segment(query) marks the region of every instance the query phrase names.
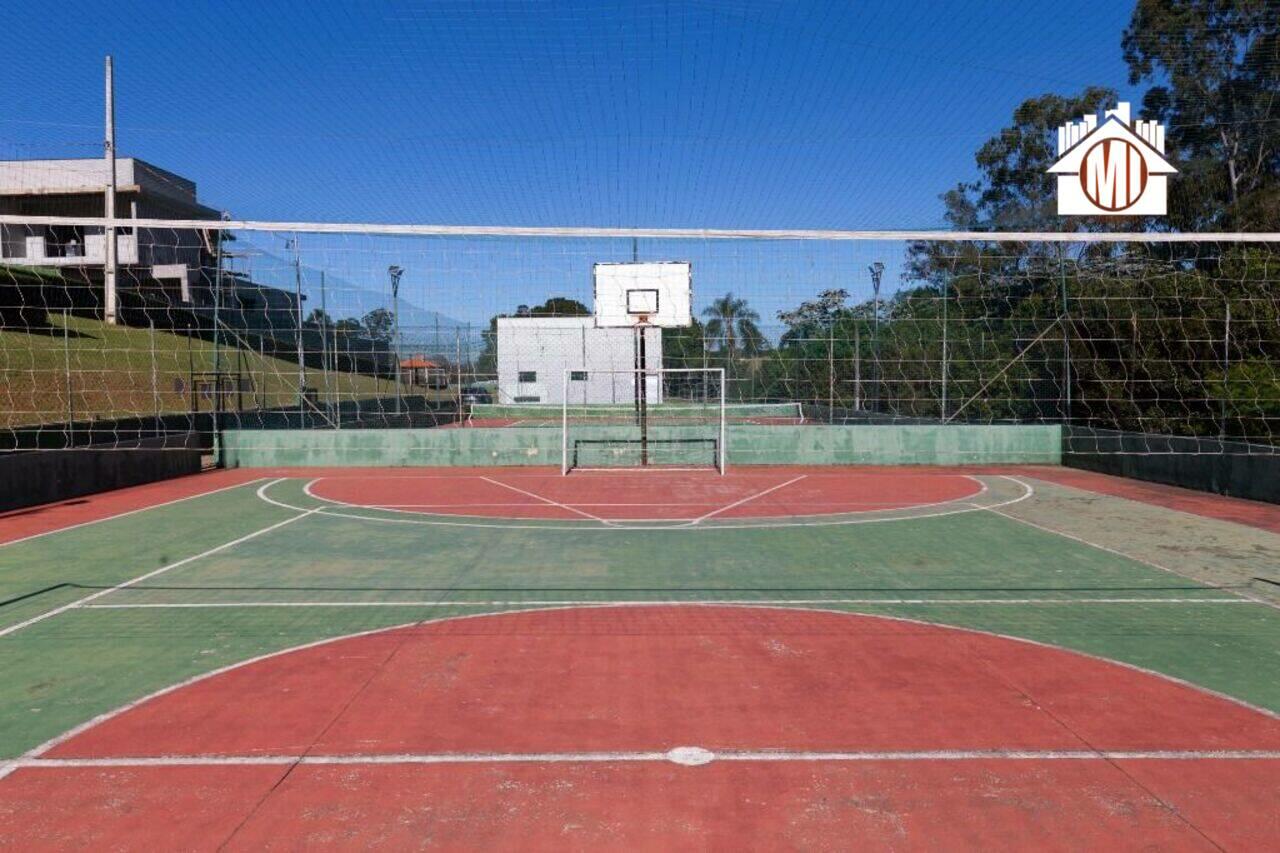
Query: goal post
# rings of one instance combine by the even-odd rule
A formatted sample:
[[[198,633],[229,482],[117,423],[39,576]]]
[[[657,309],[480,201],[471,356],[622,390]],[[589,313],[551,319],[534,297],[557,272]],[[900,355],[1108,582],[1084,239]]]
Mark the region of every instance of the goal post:
[[[571,370],[564,370],[561,421],[562,475],[577,470],[657,469],[666,470],[715,470],[722,474],[727,470],[727,417],[725,373],[722,368],[637,369],[594,372],[597,381],[605,381],[611,388],[623,384],[637,390],[632,404],[572,402]]]

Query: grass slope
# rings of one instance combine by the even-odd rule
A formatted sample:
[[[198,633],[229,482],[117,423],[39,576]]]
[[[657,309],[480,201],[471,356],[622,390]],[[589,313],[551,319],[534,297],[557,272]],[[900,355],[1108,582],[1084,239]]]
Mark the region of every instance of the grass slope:
[[[215,358],[213,343],[157,330],[109,325],[94,319],[50,313],[48,325],[24,329],[0,327],[0,428],[52,423],[191,412],[190,374],[214,370]],[[297,363],[223,344],[221,357],[224,370],[239,368],[253,382],[253,390],[243,394],[245,409],[290,405],[297,401]],[[322,399],[350,399],[394,395],[394,382],[351,373],[328,373],[307,369],[306,385],[319,389]],[[204,398],[198,408],[208,411],[213,402]]]

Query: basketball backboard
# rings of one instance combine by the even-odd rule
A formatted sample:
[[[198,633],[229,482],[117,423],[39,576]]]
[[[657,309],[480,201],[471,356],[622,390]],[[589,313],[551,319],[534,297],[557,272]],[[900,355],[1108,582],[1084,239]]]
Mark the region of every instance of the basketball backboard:
[[[668,328],[689,326],[691,322],[691,265],[686,262],[647,262],[643,263],[596,263],[593,270],[594,282],[595,320],[597,327],[630,327],[645,325]]]

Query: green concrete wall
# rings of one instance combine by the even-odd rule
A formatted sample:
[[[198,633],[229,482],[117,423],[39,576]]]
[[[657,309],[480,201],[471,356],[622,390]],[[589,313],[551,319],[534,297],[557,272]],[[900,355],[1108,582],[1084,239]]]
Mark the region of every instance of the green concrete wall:
[[[832,426],[731,425],[728,429],[728,466],[758,464],[1061,464],[1062,429],[1056,425],[866,425]],[[224,433],[224,461],[228,467],[317,466],[431,466],[560,465],[561,435],[559,427],[529,428],[470,428],[371,430],[234,430]],[[579,427],[572,436],[599,439],[635,437],[634,427]],[[707,427],[654,428],[650,431],[653,438],[715,436]]]

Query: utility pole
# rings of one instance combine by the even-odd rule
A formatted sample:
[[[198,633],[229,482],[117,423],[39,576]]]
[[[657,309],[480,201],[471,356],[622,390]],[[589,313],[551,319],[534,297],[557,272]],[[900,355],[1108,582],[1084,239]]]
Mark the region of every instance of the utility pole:
[[[393,300],[394,344],[395,382],[396,402],[395,415],[401,415],[402,403],[400,349],[400,335],[398,309],[398,295],[399,283],[405,269],[397,265],[391,265],[388,269]]]
[[[873,401],[872,410],[878,412],[880,407],[881,387],[880,342],[879,338],[880,310],[879,297],[884,266],[882,262],[877,261],[869,266],[873,289],[873,367],[874,371],[873,382]]]
[[[118,268],[116,230],[113,221],[116,215],[116,159],[114,107],[113,61],[111,55],[105,58],[105,123],[104,156],[108,177],[105,192],[105,206],[104,215],[107,221],[104,230],[104,291],[103,314],[105,323],[114,325],[117,321],[117,276]]]

